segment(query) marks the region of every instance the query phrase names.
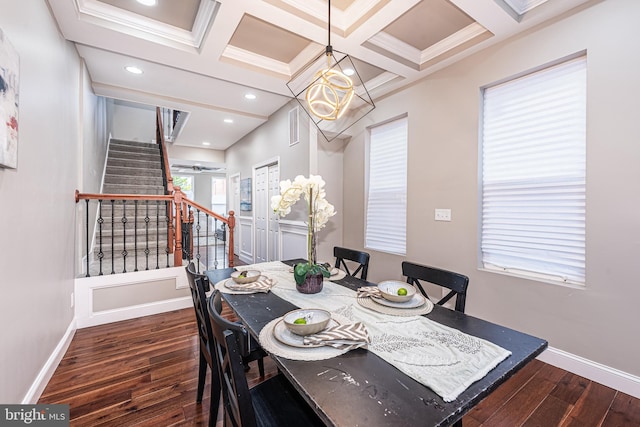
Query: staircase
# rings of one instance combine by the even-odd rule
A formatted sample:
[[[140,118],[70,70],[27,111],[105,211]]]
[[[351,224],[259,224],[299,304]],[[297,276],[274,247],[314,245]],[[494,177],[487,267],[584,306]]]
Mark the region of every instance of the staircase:
[[[167,257],[168,250],[167,243],[168,226],[165,202],[147,201],[136,202],[111,201],[104,199],[97,217],[103,218],[101,233],[97,225],[93,243],[93,258],[90,262],[89,272],[91,276],[99,275],[100,269],[99,260],[102,254],[102,274],[111,274],[113,258],[113,271],[117,273],[166,267],[173,263],[173,256]],[[156,144],[117,140],[111,140],[107,157],[107,164],[102,193],[114,194],[163,195],[164,191],[160,149]]]
[[[148,194],[159,195],[164,194],[160,149],[157,144],[117,140],[111,140],[109,147],[106,172],[104,180],[103,193],[124,194]]]

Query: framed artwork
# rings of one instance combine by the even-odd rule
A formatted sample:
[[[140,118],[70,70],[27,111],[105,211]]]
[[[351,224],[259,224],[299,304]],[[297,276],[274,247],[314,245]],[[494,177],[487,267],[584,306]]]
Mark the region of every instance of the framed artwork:
[[[252,211],[252,200],[251,178],[244,178],[246,179],[241,179],[240,184],[240,211]]]
[[[17,165],[18,133],[18,99],[19,77],[19,58],[17,53],[0,28],[0,167],[16,169]]]

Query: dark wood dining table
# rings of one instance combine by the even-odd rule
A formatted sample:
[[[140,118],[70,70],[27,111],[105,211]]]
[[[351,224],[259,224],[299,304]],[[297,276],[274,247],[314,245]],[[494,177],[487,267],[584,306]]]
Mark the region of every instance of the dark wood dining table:
[[[406,375],[376,355],[364,349],[357,349],[327,360],[315,361],[292,360],[271,355],[280,370],[328,426],[448,426],[453,424],[484,398],[548,347],[545,340],[437,305],[426,317],[436,322],[497,344],[512,353],[484,377],[472,384],[453,401],[446,402],[429,388]],[[257,339],[264,325],[298,307],[271,292],[250,294],[222,294],[224,299],[253,336]],[[235,269],[230,268],[205,271],[212,285],[228,278]],[[350,276],[334,282],[353,290],[366,285],[376,285]],[[343,373],[347,373],[354,380],[347,385],[340,378]],[[290,260],[282,262],[291,265],[301,260]],[[332,370],[337,375],[318,375]]]

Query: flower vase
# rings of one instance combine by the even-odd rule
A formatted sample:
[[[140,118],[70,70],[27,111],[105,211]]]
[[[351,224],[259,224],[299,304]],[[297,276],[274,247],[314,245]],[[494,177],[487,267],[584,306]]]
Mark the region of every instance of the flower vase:
[[[303,283],[299,285],[296,283],[296,289],[300,292],[306,294],[313,294],[318,293],[322,290],[323,286],[323,280],[324,278],[322,273],[317,274],[307,274]]]

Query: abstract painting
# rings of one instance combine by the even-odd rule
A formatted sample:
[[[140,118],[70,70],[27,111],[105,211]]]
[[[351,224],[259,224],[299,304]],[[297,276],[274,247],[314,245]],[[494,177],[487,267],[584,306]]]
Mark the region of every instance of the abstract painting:
[[[240,211],[252,211],[251,188],[251,178],[245,178],[240,181]]]
[[[17,169],[18,129],[18,100],[19,78],[19,58],[17,53],[0,28],[0,167]]]

